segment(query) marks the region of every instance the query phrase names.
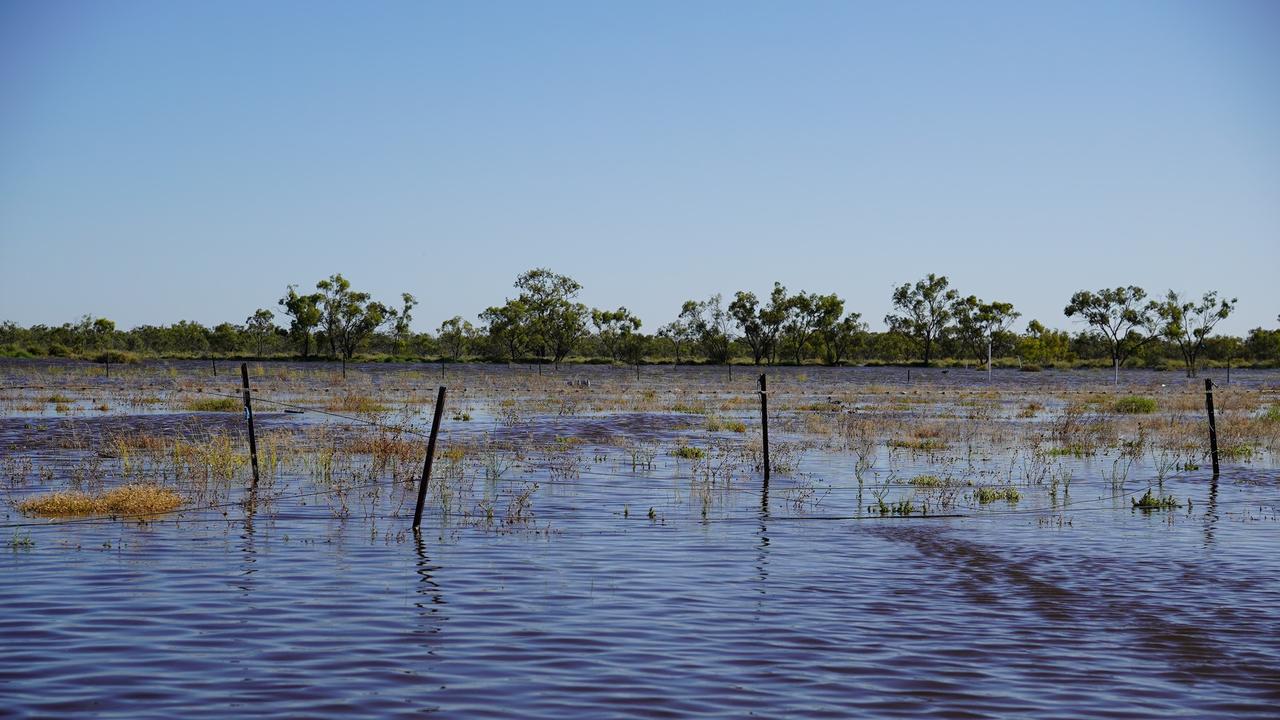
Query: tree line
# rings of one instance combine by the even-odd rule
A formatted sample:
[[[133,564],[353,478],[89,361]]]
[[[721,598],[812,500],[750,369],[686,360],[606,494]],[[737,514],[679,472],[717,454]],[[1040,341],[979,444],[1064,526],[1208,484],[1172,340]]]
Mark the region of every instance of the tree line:
[[[637,364],[648,362],[788,364],[1017,363],[1025,369],[1076,364],[1133,365],[1164,368],[1177,365],[1193,376],[1206,361],[1280,365],[1280,329],[1255,328],[1244,338],[1214,335],[1215,326],[1234,312],[1238,301],[1211,290],[1195,298],[1171,291],[1154,298],[1136,286],[1077,291],[1064,308],[1064,316],[1080,323],[1075,333],[1052,329],[1033,319],[1022,334],[1011,331],[1020,314],[1010,302],[963,295],[942,274],[894,287],[885,332],[876,332],[835,293],[792,292],[777,282],[765,298],[746,291],[685,301],[673,319],[647,334],[640,318],[626,308],[590,308],[578,300],[581,283],[545,268],[534,268],[515,278],[513,296],[479,313],[476,324],[458,315],[445,321],[431,334],[410,330],[417,298],[402,292],[399,304],[386,304],[357,289],[339,273],[318,281],[310,293],[291,283],[272,307],[259,308],[242,323],[224,322],[210,328],[188,320],[165,326],[144,325],[122,332],[109,319],[89,317],[60,326],[0,324],[0,356],[102,356],[107,353],[170,356],[252,356],[257,357],[473,360],[561,363],[567,360]]]

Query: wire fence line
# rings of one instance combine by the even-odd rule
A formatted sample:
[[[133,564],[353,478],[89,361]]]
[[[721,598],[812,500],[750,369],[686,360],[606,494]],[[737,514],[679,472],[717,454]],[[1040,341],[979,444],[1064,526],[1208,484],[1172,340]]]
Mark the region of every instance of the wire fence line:
[[[769,520],[813,521],[817,520],[840,521],[887,519],[951,519],[1030,515],[1054,515],[1112,509],[1107,506],[1132,498],[1152,486],[1148,484],[1144,489],[1080,502],[1064,501],[1060,507],[979,511],[963,513],[937,513],[926,515],[897,515],[871,514],[846,515],[832,514],[770,515]],[[617,484],[583,482],[582,477],[657,480],[682,480],[695,479],[681,474],[659,479],[653,476],[654,469],[634,466],[648,463],[633,463],[632,472],[612,472],[596,468],[572,470],[561,479],[526,476],[515,478],[489,478],[498,483],[534,482],[551,486],[565,486],[581,489],[618,490]],[[265,397],[258,390],[250,389],[252,400],[281,408],[331,417],[393,433],[426,438],[430,435],[406,424],[393,424]],[[0,524],[0,528],[11,529],[35,527],[109,524],[129,520],[138,520],[149,524],[171,522],[192,522],[184,518],[157,518],[154,513],[133,513]],[[299,500],[363,490],[396,482],[390,479],[323,490],[268,496],[262,501],[267,504],[282,500]],[[182,507],[168,512],[179,514],[204,513],[257,504],[254,498],[243,498],[237,501]],[[881,490],[908,487],[909,483],[866,483],[834,485],[818,477],[823,491]],[[245,388],[229,394],[202,388],[149,385],[142,388],[169,392],[203,394],[243,401]],[[0,391],[23,390],[103,390],[102,386],[67,386],[30,385],[0,387]],[[751,516],[742,518],[722,516],[691,521],[696,523],[758,520],[761,512],[752,509]],[[1166,479],[1171,479],[1190,471],[1169,474]],[[548,470],[552,468],[531,464],[534,469]],[[1254,500],[1238,501],[1246,505],[1257,504]],[[459,514],[454,517],[471,518],[470,514]],[[601,517],[617,518],[616,512]],[[744,443],[736,448],[742,450],[749,447]],[[217,521],[216,517],[196,521]],[[966,486],[951,486],[960,490]]]

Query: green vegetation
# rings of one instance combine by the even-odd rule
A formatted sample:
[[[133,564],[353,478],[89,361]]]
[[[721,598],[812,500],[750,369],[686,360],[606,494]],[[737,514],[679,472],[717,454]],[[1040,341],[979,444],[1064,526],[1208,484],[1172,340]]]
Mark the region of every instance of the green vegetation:
[[[914,438],[912,439],[898,439],[890,440],[888,445],[893,448],[905,449],[926,452],[945,450],[948,446],[946,442],[933,438]]]
[[[737,433],[746,433],[747,427],[744,422],[737,420],[725,420],[712,416],[708,416],[706,423],[706,429],[710,432],[716,432],[725,430]]]
[[[1189,375],[1204,367],[1280,367],[1280,329],[1255,328],[1244,338],[1213,336],[1216,325],[1234,312],[1237,303],[1210,290],[1193,302],[1172,291],[1158,301],[1149,301],[1145,289],[1134,286],[1075,292],[1063,313],[1083,321],[1084,328],[1074,333],[1049,328],[1033,318],[1020,335],[1011,329],[1020,315],[1011,303],[960,295],[945,276],[935,274],[894,288],[887,332],[873,332],[837,293],[792,292],[775,282],[767,300],[740,289],[727,304],[720,293],[682,303],[674,319],[650,334],[643,333],[644,322],[627,308],[593,309],[576,300],[583,286],[574,279],[540,267],[520,274],[513,283],[518,296],[488,308],[471,320],[455,315],[429,334],[411,330],[415,296],[403,292],[399,309],[377,301],[338,273],[316,283],[314,293],[301,293],[293,283],[275,303],[279,314],[260,307],[241,324],[224,322],[210,328],[191,321],[119,331],[111,320],[89,316],[57,327],[0,322],[0,358],[60,357],[126,363],[145,357],[310,359],[319,354],[334,359],[376,361],[464,361],[625,363],[637,367],[652,363],[837,365],[854,363],[877,365],[920,362],[947,367],[976,367],[991,359],[993,366],[1034,372],[1043,368],[1112,367],[1134,365],[1156,369],[1184,367]]]
[[[978,488],[974,495],[975,499],[981,504],[987,504],[1002,500],[1012,504],[1017,503],[1021,498],[1020,492],[1014,487],[984,487]]]
[[[931,273],[913,285],[904,284],[896,288],[892,297],[893,306],[897,313],[888,315],[883,319],[892,331],[912,339],[918,346],[925,365],[930,363],[934,345],[948,328],[954,313],[953,305],[960,299],[957,291],[949,288],[948,278]]]
[[[92,361],[101,364],[111,363],[114,364],[130,364],[140,362],[140,358],[136,353],[120,350],[104,350],[93,355]]]
[[[28,533],[19,534],[17,529],[15,528],[13,536],[8,543],[8,547],[12,550],[29,550],[35,547],[35,543]]]
[[[1157,405],[1156,401],[1152,398],[1139,396],[1125,396],[1116,400],[1113,407],[1116,412],[1123,414],[1148,414],[1156,411]]]
[[[1147,511],[1161,509],[1175,509],[1181,507],[1174,496],[1170,495],[1166,496],[1162,496],[1154,495],[1149,487],[1146,492],[1141,498],[1137,499],[1131,498],[1131,502],[1134,508]]]
[[[243,407],[243,401],[232,398],[218,397],[216,398],[201,398],[189,400],[183,404],[186,410],[197,412],[239,412]]]
[[[681,445],[671,452],[672,455],[678,458],[690,460],[697,460],[705,458],[707,454],[705,450],[697,447],[686,445]]]

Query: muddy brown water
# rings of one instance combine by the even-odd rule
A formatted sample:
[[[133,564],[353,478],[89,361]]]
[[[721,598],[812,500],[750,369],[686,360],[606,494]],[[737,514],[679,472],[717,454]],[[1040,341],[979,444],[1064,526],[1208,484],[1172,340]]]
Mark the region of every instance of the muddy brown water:
[[[1158,486],[1184,504],[1173,511],[1138,512],[1129,500],[1153,483],[1153,470],[1140,461],[1117,487],[1110,457],[1063,458],[1070,494],[1026,486],[1018,504],[964,502],[931,516],[883,517],[865,510],[888,476],[954,470],[928,454],[877,452],[874,468],[859,486],[847,452],[815,447],[765,488],[758,474],[739,472],[699,502],[686,461],[663,454],[638,470],[615,438],[662,444],[701,432],[686,417],[650,412],[529,416],[520,434],[495,422],[478,406],[474,421],[445,423],[458,436],[580,438],[577,472],[561,475],[530,461],[494,479],[475,472],[470,490],[498,508],[494,523],[431,503],[422,535],[407,534],[412,487],[392,487],[341,512],[312,474],[292,470],[276,480],[271,503],[181,513],[157,520],[48,522],[6,511],[0,553],[0,717],[335,717],[344,716],[545,717],[1274,717],[1280,698],[1280,480],[1271,454],[1226,463],[1216,483],[1203,469],[1174,473]],[[99,438],[136,428],[180,434],[209,421],[234,431],[239,416],[117,412],[68,418],[44,414],[0,419],[0,452],[63,466]],[[830,372],[831,385],[880,383],[881,368]],[[263,430],[339,420],[263,412]],[[535,484],[528,518],[503,523],[504,508]],[[1274,388],[1280,374],[1233,372],[1233,381]],[[1008,373],[995,382],[1049,384],[1047,374]],[[1159,387],[1171,374],[1127,375],[1136,388]],[[1057,373],[1066,385],[1084,387],[1106,375]],[[408,381],[380,367],[366,370],[388,383]],[[911,497],[912,489],[893,484],[886,501]],[[588,368],[570,374],[602,377],[611,370]],[[463,368],[453,381],[481,382]],[[938,384],[966,386],[936,372]],[[801,437],[780,428],[780,443]],[[807,371],[816,397],[824,386]]]

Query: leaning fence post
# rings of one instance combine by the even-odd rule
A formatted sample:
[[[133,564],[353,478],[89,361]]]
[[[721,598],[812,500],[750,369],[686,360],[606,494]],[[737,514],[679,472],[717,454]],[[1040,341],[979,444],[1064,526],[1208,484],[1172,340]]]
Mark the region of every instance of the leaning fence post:
[[[1213,383],[1211,378],[1205,378],[1205,393],[1209,427],[1213,474],[1216,479],[1219,473],[1219,458],[1216,431],[1216,424],[1213,397]]]
[[[431,471],[438,433],[445,401],[446,390],[445,386],[439,386],[432,426],[430,433],[426,457],[424,463],[423,477],[420,483],[412,528],[416,532],[420,528],[422,513]]]
[[[259,468],[251,400],[249,377],[246,363],[242,363],[241,367],[242,375],[243,400],[245,420],[247,421],[253,479],[252,489],[256,491],[259,480]]]
[[[770,479],[769,441],[768,434],[767,386],[766,374],[762,373],[758,379],[761,408],[763,452],[763,475],[766,482]]]

